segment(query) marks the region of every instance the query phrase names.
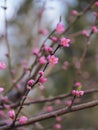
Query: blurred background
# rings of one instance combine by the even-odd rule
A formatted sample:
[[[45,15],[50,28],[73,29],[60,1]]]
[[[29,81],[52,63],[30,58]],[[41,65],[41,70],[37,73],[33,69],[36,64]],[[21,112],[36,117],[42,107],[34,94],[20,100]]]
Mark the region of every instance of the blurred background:
[[[59,21],[60,17],[62,22],[65,26],[65,28],[74,20],[76,16],[72,15],[72,10],[76,10],[79,12],[83,11],[92,0],[35,0],[0,0],[0,61],[4,61],[8,66],[7,53],[8,53],[7,49],[5,35],[7,30],[8,34],[8,41],[10,48],[11,63],[13,70],[15,74],[15,80],[20,76],[23,70],[22,67],[22,63],[26,63],[30,65],[33,62],[34,58],[32,54],[33,49],[41,46],[43,41],[48,35],[56,26]],[[61,94],[65,94],[71,91],[73,87],[74,81],[80,81],[83,85],[83,90],[95,88],[98,88],[98,33],[94,34],[91,39],[91,43],[89,44],[87,52],[82,68],[81,74],[78,73],[80,63],[79,61],[83,53],[86,43],[86,39],[84,35],[82,35],[82,31],[85,30],[90,31],[92,25],[94,24],[95,16],[94,17],[95,12],[98,12],[98,7],[93,6],[91,10],[83,16],[74,24],[70,30],[66,35],[71,38],[72,44],[70,48],[61,50],[56,54],[60,57],[60,61],[58,65],[49,73],[48,78],[48,82],[44,85],[45,89],[43,91],[38,87],[35,88],[30,92],[28,100],[35,99],[53,97]],[[98,130],[98,116],[97,107],[88,109],[77,112],[72,113],[62,116],[62,122],[61,120],[62,130]],[[48,106],[56,107],[61,106],[67,103],[70,98],[66,99],[60,100],[54,102],[48,103],[36,104],[25,107],[22,112],[29,117],[33,116],[35,114],[42,112],[42,109],[46,111]],[[4,87],[6,92],[8,91],[11,86],[11,78],[8,70],[0,72],[0,86]],[[84,95],[83,98],[75,100],[77,103],[82,102],[87,102],[98,98],[98,94],[95,93],[93,94]],[[55,119],[49,119],[40,123],[48,130],[47,127],[50,126],[49,130],[54,130],[54,124],[56,123]],[[5,22],[5,12],[3,8],[5,6],[7,7],[6,12],[6,21]],[[36,130],[32,125],[28,129]],[[47,44],[52,44],[49,40]],[[7,21],[7,29],[6,26],[6,22]],[[98,26],[98,21],[97,24]],[[43,32],[44,29],[44,34]]]

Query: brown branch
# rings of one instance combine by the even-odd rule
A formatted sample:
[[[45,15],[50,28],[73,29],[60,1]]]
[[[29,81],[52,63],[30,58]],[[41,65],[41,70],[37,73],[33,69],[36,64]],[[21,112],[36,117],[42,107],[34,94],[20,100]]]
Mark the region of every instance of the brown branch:
[[[84,109],[85,109],[96,106],[98,105],[98,100],[94,100],[96,101],[87,102],[89,103],[84,103],[79,105],[73,106],[72,107],[69,111],[65,111],[68,109],[64,108],[60,109],[52,112],[40,115],[36,117],[30,119],[25,125],[30,125],[28,124],[36,122],[51,118],[61,115],[72,112],[77,111]],[[18,122],[16,125],[16,127],[21,126]]]
[[[64,34],[70,30],[70,29],[76,21],[80,19],[83,15],[89,11],[95,2],[97,0],[92,0],[90,4],[82,11],[83,12],[79,14],[73,22],[68,25],[70,26],[68,26],[63,34]]]
[[[8,65],[11,78],[13,79],[14,77],[13,73],[11,72],[12,68],[11,63],[11,57],[10,52],[11,52],[8,38],[8,30],[7,17],[6,11],[7,9],[6,4],[6,0],[4,0],[4,7],[2,7],[4,10],[5,24],[5,40],[8,51]]]
[[[62,99],[70,97],[72,94],[70,93],[61,95],[51,98],[40,99],[29,102],[24,103],[24,105],[28,105],[40,103],[51,102],[59,99],[62,100]],[[96,92],[98,92],[98,89],[92,89],[88,90],[86,90],[85,89],[84,94],[90,94]]]
[[[29,125],[34,123],[37,122],[48,119],[52,118],[56,118],[54,117],[69,113],[77,111],[82,110],[89,108],[94,107],[98,105],[98,100],[93,100],[95,101],[92,101],[85,103],[77,105],[72,106],[72,108],[68,111],[67,112],[67,107],[64,107],[60,109],[52,111],[52,112],[39,115],[29,119],[26,123],[22,125],[17,122],[14,127],[14,128],[23,126]],[[0,130],[8,130],[11,129],[9,130],[14,129],[11,127],[9,126],[11,125],[7,125],[7,126],[0,127]]]
[[[62,99],[67,98],[71,96],[71,93],[67,93],[69,94],[65,94],[61,95],[51,98],[39,99],[27,102],[22,105],[30,105],[39,103],[52,102],[56,100],[64,100]],[[91,90],[86,90],[84,91],[85,95],[88,94],[90,94],[98,92],[98,89],[89,89]],[[9,108],[16,108],[21,104],[18,102],[14,104],[9,105],[11,104],[7,104],[11,107]],[[0,110],[6,109],[6,105],[5,107],[6,103],[4,103],[2,107],[2,105],[0,105]]]

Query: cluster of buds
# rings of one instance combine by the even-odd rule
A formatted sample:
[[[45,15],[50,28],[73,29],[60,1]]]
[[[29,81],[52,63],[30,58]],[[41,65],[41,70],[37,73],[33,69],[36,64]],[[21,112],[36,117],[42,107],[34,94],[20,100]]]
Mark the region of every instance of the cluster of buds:
[[[84,95],[84,91],[82,89],[81,91],[82,85],[80,82],[76,82],[74,86],[75,86],[75,89],[72,90],[72,95],[76,96],[77,97],[83,96]]]
[[[35,81],[32,79],[30,79],[27,83],[27,90],[29,90],[30,92],[32,85],[33,85]]]
[[[12,119],[13,120],[14,120],[16,115],[14,110],[10,110],[9,112],[8,110],[8,117]],[[21,125],[26,123],[27,121],[27,117],[25,116],[20,116],[20,118],[18,120]]]

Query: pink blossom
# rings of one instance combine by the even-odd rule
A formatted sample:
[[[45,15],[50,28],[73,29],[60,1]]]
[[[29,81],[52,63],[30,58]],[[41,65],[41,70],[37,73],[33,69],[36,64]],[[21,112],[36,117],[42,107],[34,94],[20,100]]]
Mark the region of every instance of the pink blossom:
[[[31,90],[31,86],[27,86],[27,90],[31,91],[29,90]]]
[[[26,116],[22,116],[19,118],[19,122],[21,125],[26,123],[28,119],[27,118]]]
[[[55,43],[58,41],[58,38],[54,36],[53,35],[50,39]]]
[[[58,57],[56,57],[53,55],[49,55],[47,59],[48,59],[49,63],[52,65],[54,65],[58,63]]]
[[[44,74],[44,73],[41,69],[39,72],[40,77],[41,76],[45,75]]]
[[[96,26],[92,26],[92,30],[94,33],[98,33],[98,30]]]
[[[75,86],[78,87],[82,86],[81,82],[77,82],[76,81]]]
[[[41,84],[39,84],[40,91],[41,89],[42,91],[46,88]]]
[[[76,90],[75,94],[78,98],[80,95],[80,91]]]
[[[42,35],[47,35],[48,34],[48,30],[46,29],[40,29],[39,32],[40,33],[44,34]]]
[[[40,52],[38,48],[35,48],[32,53],[34,55],[39,56]]]
[[[72,104],[72,100],[69,100],[65,103],[69,106]],[[73,94],[74,96],[74,93]]]
[[[30,86],[32,86],[34,84],[34,80],[32,79],[30,79],[27,84]]]
[[[62,68],[65,70],[67,70],[69,65],[68,61],[65,61]]]
[[[8,113],[8,116],[12,119],[16,118],[15,117],[15,111],[14,110],[10,110]]]
[[[77,10],[72,10],[72,15],[77,16],[78,14]]]
[[[53,107],[52,106],[48,106],[47,109],[48,113],[49,112],[53,111]]]
[[[98,7],[98,1],[94,3],[96,4],[95,5]]]
[[[61,124],[55,124],[55,126],[54,126],[56,130],[60,130],[61,128]]]
[[[56,119],[57,122],[61,122],[62,118],[59,116],[57,116]]]
[[[76,90],[72,90],[72,95],[75,95],[76,94]]]
[[[1,94],[4,90],[4,88],[0,87],[0,92]]]
[[[48,46],[45,45],[43,48],[43,50],[47,52],[52,53],[52,49],[53,51],[52,47]]]
[[[80,96],[83,96],[84,95],[84,91],[79,91]]]
[[[10,109],[12,107],[9,105],[5,105],[3,106],[7,109]]]
[[[72,95],[74,95],[78,97],[83,96],[84,95],[84,91],[72,90]]]
[[[69,42],[70,44],[70,39],[64,37],[62,38],[61,39],[60,45],[65,47],[69,47],[70,46]]]
[[[47,80],[48,79],[44,77],[40,77],[39,82],[41,83],[45,83]]]
[[[83,30],[82,32],[82,36],[83,35],[87,37],[89,36],[89,34],[87,30]]]
[[[48,50],[51,54],[53,50],[52,47],[48,47]]]
[[[39,63],[42,64],[46,64],[47,62],[46,58],[44,57],[46,56],[43,56],[39,58]]]
[[[65,29],[64,25],[60,22],[61,23],[58,23],[56,27],[56,31],[58,34],[62,34],[65,30]]]
[[[1,62],[0,63],[0,70],[2,70],[6,68],[6,67],[5,63]]]

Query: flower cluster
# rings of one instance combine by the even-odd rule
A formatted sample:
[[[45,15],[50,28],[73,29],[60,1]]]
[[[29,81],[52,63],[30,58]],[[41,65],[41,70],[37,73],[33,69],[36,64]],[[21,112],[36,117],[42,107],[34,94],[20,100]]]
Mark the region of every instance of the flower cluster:
[[[72,90],[72,95],[74,95],[78,97],[83,96],[84,95],[84,91]]]
[[[84,95],[84,91],[81,90],[82,86],[81,82],[76,82],[74,85],[75,89],[72,90],[72,95],[74,95],[78,97],[83,96]]]

